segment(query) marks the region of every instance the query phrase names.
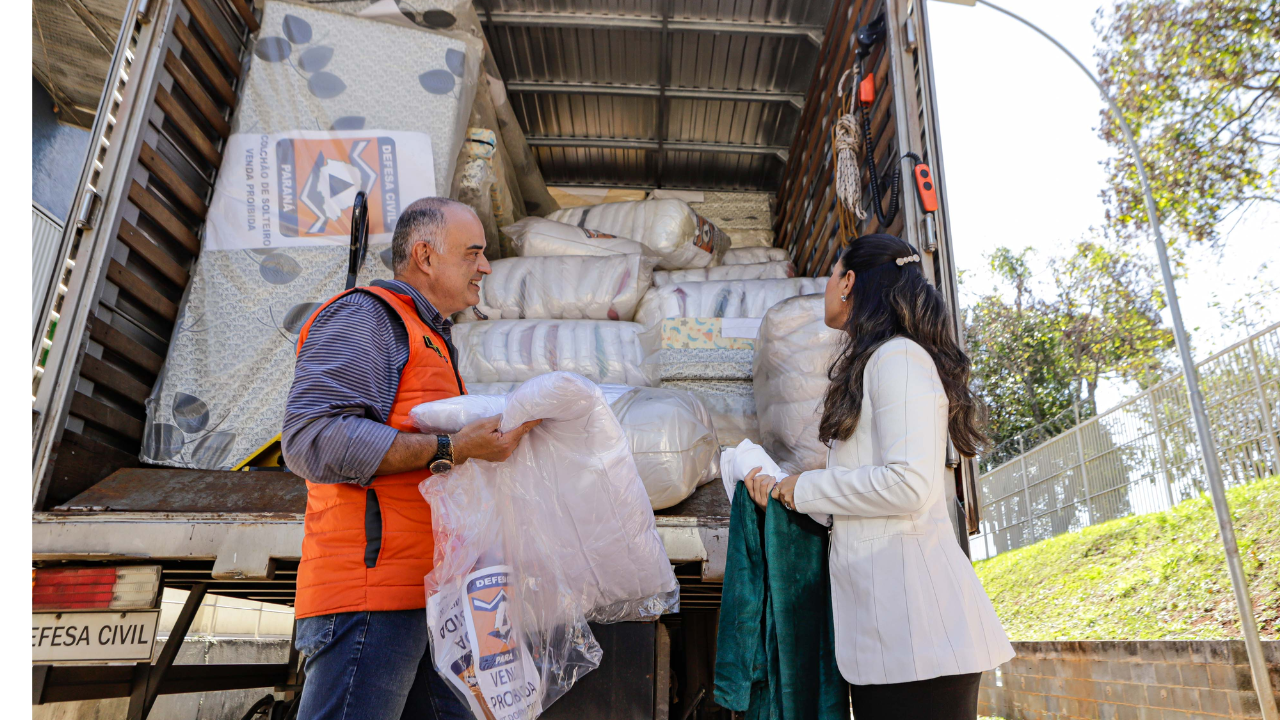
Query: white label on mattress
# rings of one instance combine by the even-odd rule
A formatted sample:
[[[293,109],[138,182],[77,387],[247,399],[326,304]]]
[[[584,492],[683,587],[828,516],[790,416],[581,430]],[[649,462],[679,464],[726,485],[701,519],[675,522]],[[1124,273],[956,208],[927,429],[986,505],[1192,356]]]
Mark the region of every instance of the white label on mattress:
[[[721,335],[726,338],[738,338],[753,339],[757,338],[763,318],[722,318],[721,323]]]
[[[348,245],[350,238],[350,218],[356,195],[361,189],[367,194],[370,242],[388,241],[402,210],[416,199],[437,194],[430,136],[420,132],[360,130],[356,131],[302,131],[272,134],[237,133],[229,137],[206,224],[204,250],[262,249],[279,247]]]

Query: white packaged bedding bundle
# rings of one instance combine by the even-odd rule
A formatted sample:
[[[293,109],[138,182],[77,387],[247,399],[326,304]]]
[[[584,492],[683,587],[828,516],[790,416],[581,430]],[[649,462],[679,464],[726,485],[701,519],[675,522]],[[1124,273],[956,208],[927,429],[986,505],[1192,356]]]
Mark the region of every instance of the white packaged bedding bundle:
[[[647,329],[667,318],[693,317],[744,318],[760,318],[773,305],[790,297],[823,292],[828,278],[818,278],[798,278],[695,282],[679,283],[656,288],[646,293],[636,312],[635,321]]]
[[[455,686],[476,689],[468,698],[477,717],[533,720],[586,673],[598,666],[602,655],[587,623],[652,619],[678,608],[679,591],[625,435],[596,384],[572,373],[551,373],[526,383],[504,400],[501,429],[509,432],[528,420],[541,419],[504,463],[471,460],[419,486],[432,509],[436,565],[426,579],[433,659],[438,671]],[[463,396],[415,407],[414,419],[425,432],[456,432],[466,420],[491,414],[493,398]]]
[[[458,370],[465,381],[483,383],[524,381],[545,373],[561,370],[578,373],[595,382],[645,386],[652,384],[643,365],[644,354],[638,336],[642,328],[631,322],[584,320],[497,320],[454,325],[452,337],[459,354]]]
[[[795,277],[795,269],[791,262],[787,261],[734,265],[722,265],[706,268],[700,268],[672,271],[655,271],[653,275],[653,284],[657,287],[683,282],[716,281],[754,279],[779,279]]]
[[[549,219],[530,216],[518,222],[501,228],[501,232],[510,239],[520,257],[546,256],[585,255],[641,254],[658,257],[657,253],[642,243],[627,238],[587,229]]]
[[[633,254],[604,256],[521,257],[496,260],[491,263],[492,272],[481,281],[479,305],[456,314],[454,320],[460,323],[481,320],[516,319],[589,319],[630,321],[643,294],[650,288],[656,259]]]
[[[641,242],[659,254],[662,258],[659,267],[665,270],[705,267],[716,264],[730,245],[729,238],[713,224],[696,214],[685,201],[674,199],[660,199],[605,204],[561,209],[549,215],[548,219]]]
[[[635,388],[623,385],[604,384],[599,387],[627,436],[635,462],[652,508],[656,510],[673,506],[690,496],[697,487],[708,482],[718,474],[719,444],[710,412],[691,392],[662,388]],[[503,413],[507,396],[522,383],[477,383],[468,386],[468,399],[428,407],[437,422],[447,421],[460,427],[469,421]],[[418,423],[417,409],[410,413]]]
[[[821,419],[823,399],[828,385],[828,368],[841,347],[843,332],[828,328],[824,322],[823,297],[806,296],[789,299],[774,306],[766,314],[756,340],[753,373],[754,390],[761,445],[790,474],[826,467],[827,447],[818,441],[818,427]]]
[[[741,248],[732,248],[726,251],[721,260],[721,264],[727,265],[756,264],[770,262],[790,261],[790,255],[785,249],[774,247],[745,247]]]

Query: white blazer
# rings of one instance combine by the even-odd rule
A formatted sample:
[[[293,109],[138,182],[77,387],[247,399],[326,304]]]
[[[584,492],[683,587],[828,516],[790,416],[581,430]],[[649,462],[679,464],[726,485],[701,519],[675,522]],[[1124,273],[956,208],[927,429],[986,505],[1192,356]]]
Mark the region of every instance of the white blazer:
[[[953,481],[945,465],[949,404],[931,356],[915,342],[899,336],[876,349],[864,371],[864,391],[859,424],[849,440],[832,442],[826,469],[802,472],[795,488],[795,509],[807,513],[830,513],[833,517],[829,560],[837,662],[844,679],[855,685],[896,683],[990,670],[1014,657],[1013,649],[971,564],[958,545],[949,519],[944,482]]]

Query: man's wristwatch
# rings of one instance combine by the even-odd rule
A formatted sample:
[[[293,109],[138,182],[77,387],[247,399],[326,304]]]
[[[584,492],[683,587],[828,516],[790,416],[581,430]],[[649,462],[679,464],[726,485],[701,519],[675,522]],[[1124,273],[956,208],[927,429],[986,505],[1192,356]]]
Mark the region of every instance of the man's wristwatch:
[[[437,449],[435,454],[430,463],[428,468],[432,474],[436,475],[448,473],[454,467],[454,457],[450,435],[436,435],[437,441]]]

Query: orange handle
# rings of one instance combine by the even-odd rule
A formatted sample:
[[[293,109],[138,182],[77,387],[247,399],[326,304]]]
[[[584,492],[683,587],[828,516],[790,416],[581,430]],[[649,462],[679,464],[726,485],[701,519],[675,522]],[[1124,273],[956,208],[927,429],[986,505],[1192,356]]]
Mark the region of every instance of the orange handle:
[[[921,203],[925,212],[930,213],[937,210],[938,204],[934,179],[928,165],[922,163],[915,166],[913,173],[916,183]]]
[[[858,99],[860,103],[866,106],[873,104],[875,96],[875,90],[874,77],[872,73],[868,73],[863,80],[859,83],[858,92]]]

